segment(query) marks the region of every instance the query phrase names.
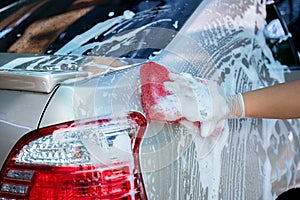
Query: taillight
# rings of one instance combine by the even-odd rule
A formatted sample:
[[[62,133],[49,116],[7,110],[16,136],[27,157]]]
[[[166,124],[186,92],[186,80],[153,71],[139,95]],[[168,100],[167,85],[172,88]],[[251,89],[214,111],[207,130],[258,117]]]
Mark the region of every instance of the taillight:
[[[28,134],[17,143],[6,162],[1,172],[0,185],[0,199],[81,199],[85,200],[96,199],[146,199],[139,163],[139,147],[146,125],[146,120],[140,113],[131,113],[125,118],[114,120],[104,119],[79,123],[71,122],[57,125],[37,130]]]

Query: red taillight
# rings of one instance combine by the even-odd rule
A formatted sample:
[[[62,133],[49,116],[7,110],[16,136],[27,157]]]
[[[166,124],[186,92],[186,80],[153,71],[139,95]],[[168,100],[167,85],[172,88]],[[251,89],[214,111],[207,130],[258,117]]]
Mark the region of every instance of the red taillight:
[[[81,199],[85,200],[96,199],[146,199],[142,178],[139,165],[139,147],[146,125],[146,121],[144,117],[138,113],[131,113],[127,118],[115,120],[100,120],[89,122],[79,123],[67,123],[45,128],[29,133],[16,144],[1,172],[0,185],[0,199]]]

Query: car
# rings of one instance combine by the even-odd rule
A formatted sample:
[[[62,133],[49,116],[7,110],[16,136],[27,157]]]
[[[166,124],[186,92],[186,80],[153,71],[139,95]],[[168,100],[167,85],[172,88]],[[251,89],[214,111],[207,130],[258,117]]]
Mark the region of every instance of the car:
[[[275,199],[299,186],[300,119],[253,119],[247,118],[226,120],[222,134],[202,138],[197,129],[182,123],[161,122],[150,120],[146,115],[141,100],[141,84],[140,69],[146,65],[161,65],[172,71],[188,73],[194,76],[216,81],[229,95],[298,79],[300,70],[297,38],[295,20],[287,21],[282,13],[300,1],[271,1],[249,0],[242,1],[226,0],[130,0],[126,1],[72,0],[25,0],[21,1],[2,1],[0,12],[0,162],[1,169],[0,186],[0,199],[183,199]]]

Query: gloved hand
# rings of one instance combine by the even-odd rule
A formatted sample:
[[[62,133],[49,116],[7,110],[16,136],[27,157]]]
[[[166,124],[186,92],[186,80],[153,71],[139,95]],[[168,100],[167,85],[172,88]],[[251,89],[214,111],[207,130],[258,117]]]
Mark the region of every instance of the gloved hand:
[[[152,108],[152,112],[155,112],[158,117],[156,120],[165,121],[175,121],[179,119],[183,120],[185,119],[192,122],[200,122],[201,124],[200,128],[201,136],[206,137],[210,135],[218,135],[224,128],[223,124],[225,119],[232,118],[240,118],[244,117],[244,104],[242,95],[238,94],[230,96],[226,96],[223,90],[219,87],[215,81],[213,81],[192,77],[190,74],[182,73],[181,74],[170,72],[169,77],[171,81],[164,82],[165,89],[169,91],[170,94],[159,100],[157,104]]]

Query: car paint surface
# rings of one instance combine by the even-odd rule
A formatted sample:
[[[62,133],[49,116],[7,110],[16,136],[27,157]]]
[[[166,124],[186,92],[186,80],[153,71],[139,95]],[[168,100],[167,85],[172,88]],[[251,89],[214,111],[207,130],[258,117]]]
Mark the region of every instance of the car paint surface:
[[[224,132],[219,137],[201,138],[198,132],[181,124],[164,123],[152,121],[148,122],[147,131],[142,143],[141,164],[148,199],[273,199],[289,187],[296,187],[299,183],[298,177],[300,120],[256,119],[234,119],[226,121]],[[215,80],[222,85],[228,94],[242,92],[284,82],[286,73],[293,73],[274,59],[270,50],[266,45],[262,31],[265,24],[264,4],[259,1],[213,1],[203,1],[186,23],[166,47],[154,46],[161,48],[160,53],[148,59],[166,66],[174,71],[191,73],[193,75]],[[60,82],[60,85],[49,93],[35,93],[16,91],[2,90],[0,94],[8,99],[5,103],[1,103],[1,130],[7,131],[6,135],[10,135],[13,130],[15,135],[11,140],[11,145],[23,134],[38,127],[44,127],[59,123],[76,120],[79,124],[81,120],[96,118],[116,118],[124,116],[130,111],[143,112],[140,102],[139,68],[146,60],[142,60],[119,71],[89,75]],[[23,122],[26,117],[21,115],[19,120],[6,115],[21,111],[34,117],[28,122]],[[124,53],[124,49],[119,49],[108,55],[118,55],[118,51]],[[28,110],[18,107],[28,102]],[[130,36],[135,34],[137,30],[132,30],[126,33]],[[106,44],[113,43],[115,38],[106,40]],[[10,102],[9,98],[24,102]],[[22,124],[11,124],[15,121],[22,121]],[[31,98],[36,100],[32,109]],[[155,32],[159,29],[149,29]],[[165,29],[159,30],[164,33]]]

